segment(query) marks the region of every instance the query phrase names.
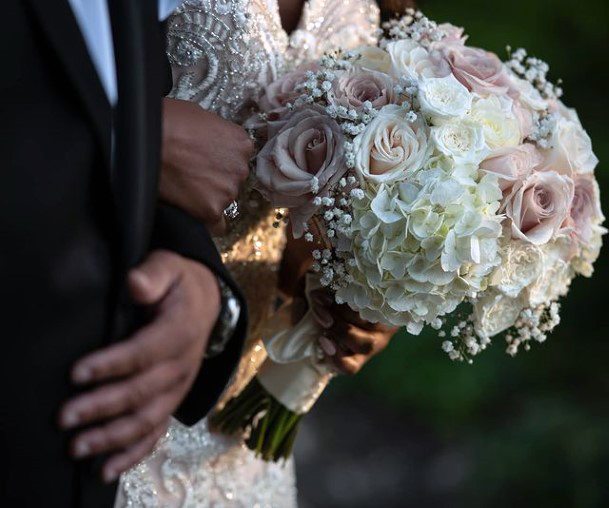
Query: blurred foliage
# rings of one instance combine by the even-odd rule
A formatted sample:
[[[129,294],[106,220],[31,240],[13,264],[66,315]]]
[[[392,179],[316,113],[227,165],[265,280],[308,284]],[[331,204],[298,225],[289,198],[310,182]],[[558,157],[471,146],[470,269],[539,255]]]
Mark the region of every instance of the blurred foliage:
[[[563,322],[547,342],[513,359],[504,354],[504,344],[499,340],[471,366],[451,363],[440,350],[440,339],[429,333],[414,338],[401,333],[387,350],[354,379],[340,379],[333,384],[333,391],[340,398],[361,395],[373,397],[399,413],[406,414],[434,432],[447,446],[458,446],[469,450],[473,466],[460,488],[455,505],[485,506],[592,507],[609,506],[609,311],[606,282],[609,278],[609,256],[605,248],[592,279],[577,278],[562,308]],[[609,145],[607,119],[609,112],[609,0],[513,0],[509,2],[492,2],[488,0],[425,0],[423,10],[430,18],[463,26],[470,35],[469,44],[491,49],[504,57],[506,44],[523,48],[550,63],[552,79],[563,78],[566,103],[577,110],[593,141],[595,151],[601,160],[597,173],[605,199],[609,199]]]

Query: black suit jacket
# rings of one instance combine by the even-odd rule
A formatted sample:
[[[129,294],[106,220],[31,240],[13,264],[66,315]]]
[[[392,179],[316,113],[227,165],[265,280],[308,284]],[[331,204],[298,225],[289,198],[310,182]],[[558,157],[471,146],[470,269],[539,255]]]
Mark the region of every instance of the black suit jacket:
[[[0,506],[111,507],[115,488],[100,484],[93,463],[74,463],[66,454],[67,437],[55,425],[58,408],[75,391],[68,379],[69,369],[79,357],[125,336],[136,324],[123,292],[125,271],[144,257],[151,248],[166,248],[205,263],[239,294],[226,271],[206,229],[177,209],[157,205],[156,195],[159,161],[162,91],[167,68],[163,56],[163,42],[154,0],[116,0],[112,11],[119,87],[119,103],[114,114],[108,103],[67,0],[3,0],[2,10],[5,29],[0,32],[0,52],[3,70],[0,74],[0,318],[0,464]],[[239,357],[245,327],[244,312],[237,331],[224,353],[206,363],[177,416],[188,425],[203,417],[219,397]],[[111,129],[115,129],[115,165],[111,167]]]

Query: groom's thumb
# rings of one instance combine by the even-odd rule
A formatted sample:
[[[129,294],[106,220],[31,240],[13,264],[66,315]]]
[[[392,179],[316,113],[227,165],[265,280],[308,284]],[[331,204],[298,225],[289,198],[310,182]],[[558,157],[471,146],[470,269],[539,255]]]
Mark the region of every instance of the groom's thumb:
[[[135,303],[143,305],[152,305],[158,303],[168,292],[180,276],[180,271],[179,256],[167,251],[153,251],[144,262],[129,273],[129,286],[131,295]]]

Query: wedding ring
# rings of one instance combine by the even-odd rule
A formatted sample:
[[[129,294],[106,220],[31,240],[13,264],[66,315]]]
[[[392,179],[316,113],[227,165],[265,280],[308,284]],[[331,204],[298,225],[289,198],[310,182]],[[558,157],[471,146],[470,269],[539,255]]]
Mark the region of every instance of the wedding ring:
[[[239,207],[237,201],[233,201],[224,211],[223,213],[226,219],[231,222],[235,220],[239,217],[240,212]]]

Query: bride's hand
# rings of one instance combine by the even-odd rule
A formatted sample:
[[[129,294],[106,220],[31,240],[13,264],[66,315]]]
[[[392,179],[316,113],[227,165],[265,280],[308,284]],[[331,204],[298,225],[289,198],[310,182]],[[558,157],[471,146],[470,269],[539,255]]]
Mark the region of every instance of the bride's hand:
[[[320,339],[320,345],[329,359],[341,373],[355,375],[373,357],[386,348],[398,328],[389,327],[379,323],[371,323],[364,320],[346,305],[340,305],[335,303],[331,294],[324,290],[318,290],[311,294],[314,316],[321,327],[325,330]]]
[[[203,109],[197,104],[185,101],[165,98],[163,108],[162,170],[160,177],[160,197],[165,201],[182,209],[202,222],[215,234],[223,232],[225,224],[224,211],[238,196],[240,186],[247,179],[249,172],[249,161],[253,153],[253,143],[245,130],[239,126]]]
[[[320,340],[320,344],[328,358],[340,372],[347,374],[355,374],[374,356],[386,347],[397,329],[379,324],[366,322],[346,305],[337,305],[330,294],[325,289],[313,292],[313,311],[318,322],[325,331]],[[307,242],[303,239],[295,239],[288,234],[286,247],[283,254],[279,275],[279,289],[285,296],[294,298],[294,322],[298,321],[306,311],[306,305],[303,296],[305,275],[313,262],[312,250],[319,247],[319,244]]]

